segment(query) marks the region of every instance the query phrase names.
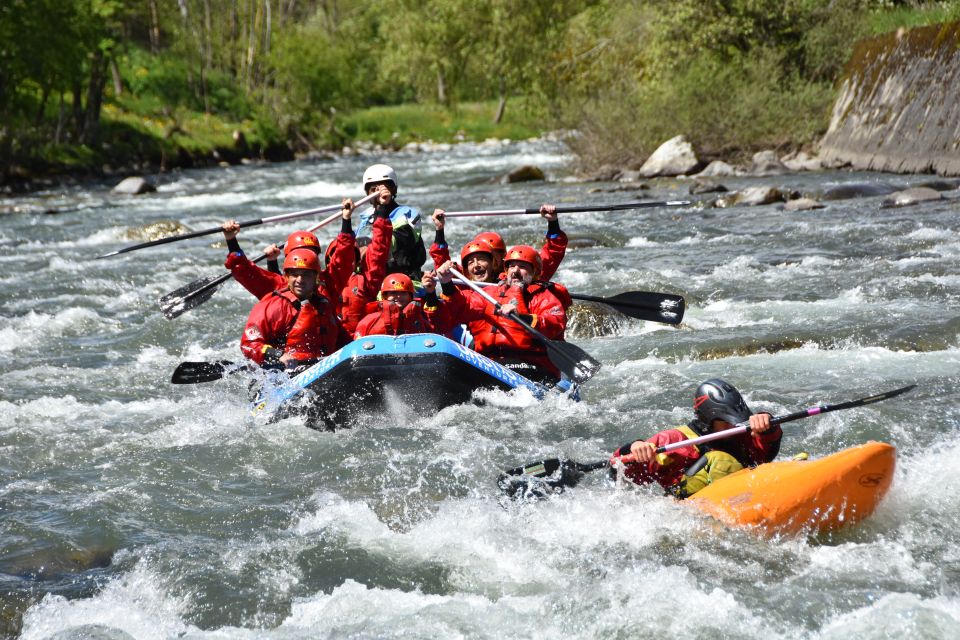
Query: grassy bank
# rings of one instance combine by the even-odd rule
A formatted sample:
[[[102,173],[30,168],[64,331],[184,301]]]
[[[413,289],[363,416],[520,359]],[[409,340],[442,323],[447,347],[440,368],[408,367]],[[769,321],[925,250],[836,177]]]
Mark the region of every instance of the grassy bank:
[[[168,109],[130,97],[120,98],[104,104],[99,145],[41,143],[26,127],[18,138],[12,166],[8,167],[12,188],[26,189],[76,177],[105,177],[135,173],[155,173],[177,168],[241,163],[246,159],[280,161],[293,159],[297,153],[311,150],[338,151],[344,147],[367,143],[396,150],[411,142],[432,141],[442,143],[483,140],[489,138],[524,139],[540,135],[545,129],[544,122],[526,100],[519,99],[510,103],[501,123],[493,123],[496,101],[460,104],[450,108],[433,105],[412,104],[367,108],[336,115],[331,126],[285,135],[256,120],[235,120],[182,108]]]

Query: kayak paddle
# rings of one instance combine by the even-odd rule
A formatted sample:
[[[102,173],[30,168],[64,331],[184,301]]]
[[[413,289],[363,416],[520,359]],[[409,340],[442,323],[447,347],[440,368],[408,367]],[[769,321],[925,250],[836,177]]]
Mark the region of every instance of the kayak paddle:
[[[589,380],[602,366],[600,362],[595,359],[579,347],[569,342],[558,340],[551,340],[522,320],[516,312],[512,312],[505,316],[518,324],[539,341],[546,348],[548,357],[553,364],[567,377],[579,384]],[[481,287],[469,280],[455,268],[451,268],[451,273],[493,305],[498,312],[503,306],[484,291]]]
[[[551,458],[511,469],[500,474],[497,483],[501,490],[513,497],[542,497],[547,494],[562,492],[564,488],[574,488],[585,473],[610,467],[609,460],[582,463],[567,459]],[[834,405],[822,404],[788,414],[771,417],[771,425],[777,425],[829,412],[858,407],[889,399],[908,392],[916,387],[915,384],[886,392]],[[732,428],[660,447],[655,450],[656,454],[667,453],[671,451],[749,432],[751,427],[746,423],[740,423]],[[631,453],[620,457],[621,462],[635,462]]]
[[[192,309],[197,307],[209,300],[219,287],[233,276],[228,272],[219,276],[209,276],[198,279],[163,296],[158,301],[164,316],[168,319],[173,319]],[[340,211],[307,228],[308,232],[313,232],[327,225],[341,216]],[[357,202],[355,206],[360,206],[375,198],[378,194],[371,194]],[[266,254],[262,254],[251,261],[258,263],[267,258]],[[283,244],[279,244],[279,248],[283,249]]]
[[[688,201],[661,201],[659,202],[637,202],[612,205],[590,205],[566,207],[556,207],[556,213],[598,212],[646,208],[661,207],[686,206],[692,203]],[[520,215],[529,214],[540,214],[540,208],[527,208],[523,209],[483,210],[444,212],[446,218],[480,216]]]
[[[145,248],[213,234],[224,231],[221,226],[173,236],[168,236],[130,246],[99,256],[97,258],[104,258]],[[268,217],[250,220],[239,223],[240,228],[243,228],[306,217],[340,210],[343,205],[337,204],[318,208],[294,212]]]

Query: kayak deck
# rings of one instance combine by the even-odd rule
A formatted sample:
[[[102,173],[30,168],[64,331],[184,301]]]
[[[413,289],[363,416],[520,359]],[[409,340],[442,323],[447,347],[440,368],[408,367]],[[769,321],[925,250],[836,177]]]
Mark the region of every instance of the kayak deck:
[[[721,479],[698,492],[686,501],[728,525],[753,528],[772,534],[819,533],[860,521],[872,514],[891,486],[896,463],[896,448],[886,443],[868,442],[816,460],[771,462],[751,469],[744,469]]]

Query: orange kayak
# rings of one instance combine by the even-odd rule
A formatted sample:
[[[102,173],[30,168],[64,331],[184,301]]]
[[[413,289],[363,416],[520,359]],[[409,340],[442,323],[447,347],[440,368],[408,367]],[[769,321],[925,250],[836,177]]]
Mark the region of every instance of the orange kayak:
[[[736,472],[702,489],[686,501],[728,525],[754,528],[770,534],[817,533],[860,521],[872,514],[892,483],[896,460],[896,448],[886,443],[868,442],[816,460],[802,461],[776,461]]]

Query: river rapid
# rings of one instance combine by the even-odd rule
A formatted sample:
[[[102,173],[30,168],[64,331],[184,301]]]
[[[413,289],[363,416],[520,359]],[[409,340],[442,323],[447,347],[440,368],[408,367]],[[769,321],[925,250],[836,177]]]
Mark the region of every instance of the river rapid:
[[[774,205],[720,209],[699,206],[561,216],[561,225],[575,240],[555,279],[576,292],[598,295],[645,289],[683,294],[689,308],[680,328],[620,319],[614,334],[594,336],[583,321],[567,336],[605,365],[583,389],[583,402],[488,392],[478,404],[450,407],[435,415],[414,415],[401,405],[339,432],[315,432],[294,417],[269,425],[250,417],[242,375],[203,385],[172,386],[169,375],[181,360],[239,360],[240,330],[255,299],[231,281],[203,305],[170,322],[160,314],[156,299],[198,277],[221,273],[225,250],[216,236],[160,246],[98,260],[97,256],[142,240],[128,232],[169,220],[192,230],[330,204],[359,193],[364,166],[383,160],[398,169],[401,201],[428,211],[688,198],[689,180],[655,180],[645,190],[569,180],[572,159],[560,143],[539,141],[457,146],[432,152],[190,171],[164,176],[157,193],[136,197],[112,195],[108,185],[84,185],[0,201],[0,630],[27,638],[642,638],[954,638],[960,613],[960,191],[945,191],[946,200],[898,209],[881,209],[879,196],[828,202],[823,210],[790,213]],[[585,477],[579,487],[548,500],[519,504],[504,501],[495,484],[499,471],[543,457],[601,460],[621,444],[688,421],[696,383],[720,375],[741,388],[751,408],[781,414],[821,402],[838,402],[915,383],[917,390],[890,401],[786,424],[781,459],[806,450],[813,458],[873,439],[898,447],[898,467],[891,492],[870,520],[829,535],[767,538],[723,526],[652,488],[613,486],[599,473]],[[848,184],[916,185],[930,177],[842,172],[720,179],[730,189],[769,184],[812,194]],[[546,225],[539,216],[451,219],[446,234],[454,251],[481,229],[494,227],[512,243],[539,243]],[[245,229],[239,239],[251,255],[298,227],[296,222]],[[527,162],[546,169],[548,182],[500,185],[491,179]]]

